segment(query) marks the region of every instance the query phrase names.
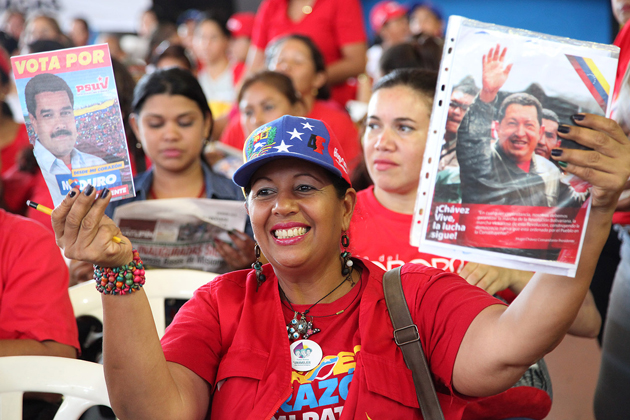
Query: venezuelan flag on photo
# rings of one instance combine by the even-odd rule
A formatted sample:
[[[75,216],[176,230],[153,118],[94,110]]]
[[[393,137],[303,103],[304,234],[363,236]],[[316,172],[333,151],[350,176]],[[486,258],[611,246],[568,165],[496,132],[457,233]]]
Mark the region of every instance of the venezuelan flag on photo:
[[[610,86],[595,64],[592,59],[576,56],[566,54],[566,56],[589,91],[605,113],[607,106],[610,90]]]

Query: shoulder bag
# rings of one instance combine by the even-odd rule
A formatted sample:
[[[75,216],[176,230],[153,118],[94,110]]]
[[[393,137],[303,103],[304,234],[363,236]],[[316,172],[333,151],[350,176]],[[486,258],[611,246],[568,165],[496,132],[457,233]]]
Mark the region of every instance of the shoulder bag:
[[[403,292],[400,273],[401,267],[386,272],[383,277],[383,286],[386,303],[392,324],[394,328],[394,340],[401,350],[407,367],[411,370],[418,400],[423,418],[427,420],[444,420],[444,418],[421,344],[418,329],[413,321]]]

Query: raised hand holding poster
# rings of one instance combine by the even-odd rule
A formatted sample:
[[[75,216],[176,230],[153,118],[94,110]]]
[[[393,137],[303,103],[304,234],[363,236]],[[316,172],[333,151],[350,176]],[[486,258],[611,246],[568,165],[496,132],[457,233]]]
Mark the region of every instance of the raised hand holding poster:
[[[590,206],[589,185],[566,172],[550,158],[552,149],[560,146],[559,127],[573,124],[574,115],[584,112],[608,116],[618,59],[618,47],[578,41],[483,23],[454,16],[449,21],[418,193],[410,241],[422,251],[498,266],[574,276]],[[575,143],[568,145],[563,142],[561,147],[578,147]]]
[[[13,71],[30,141],[34,148],[34,153],[55,205],[59,204],[75,184],[83,188],[90,183],[98,191],[108,188],[112,195],[112,201],[135,196],[128,150],[108,46],[104,44],[11,57]]]

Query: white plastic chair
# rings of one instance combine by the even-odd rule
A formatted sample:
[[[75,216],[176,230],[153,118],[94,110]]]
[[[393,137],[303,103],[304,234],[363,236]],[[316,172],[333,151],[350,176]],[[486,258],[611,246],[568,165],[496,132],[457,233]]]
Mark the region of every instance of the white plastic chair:
[[[177,269],[152,269],[146,271],[146,281],[144,289],[149,301],[158,333],[161,338],[165,331],[165,308],[164,303],[166,299],[190,299],[197,288],[213,280],[218,274],[195,270]],[[76,317],[87,315],[93,316],[102,322],[102,310],[101,295],[95,289],[94,280],[69,287],[69,293]]]
[[[0,358],[0,420],[22,420],[22,398],[24,392],[42,392],[64,394],[64,399],[53,420],[76,420],[89,408],[96,405],[110,406],[104,377],[103,368],[100,364],[75,359],[47,356],[8,356]]]

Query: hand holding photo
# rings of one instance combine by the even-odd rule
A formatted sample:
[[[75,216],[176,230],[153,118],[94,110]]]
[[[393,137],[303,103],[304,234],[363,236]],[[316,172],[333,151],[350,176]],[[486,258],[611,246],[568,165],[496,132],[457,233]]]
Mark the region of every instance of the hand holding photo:
[[[590,184],[570,172],[566,162],[557,158],[562,149],[590,149],[565,138],[572,126],[580,126],[579,117],[590,114],[608,116],[619,51],[612,46],[583,42],[473,21],[456,16],[450,18],[425,152],[410,242],[424,252],[517,269],[574,275],[590,209]]]

